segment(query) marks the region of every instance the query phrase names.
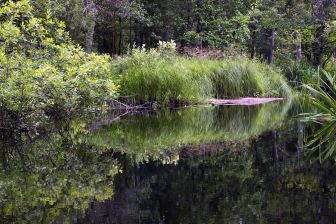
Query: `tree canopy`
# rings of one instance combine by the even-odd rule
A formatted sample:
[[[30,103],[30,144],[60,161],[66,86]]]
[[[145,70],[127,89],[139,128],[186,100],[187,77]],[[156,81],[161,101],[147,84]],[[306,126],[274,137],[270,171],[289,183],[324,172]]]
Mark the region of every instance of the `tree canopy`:
[[[195,47],[225,49],[230,47],[255,57],[263,58],[272,62],[271,54],[273,49],[276,56],[275,60],[283,60],[287,57],[299,60],[303,57],[314,64],[321,65],[329,59],[335,52],[336,45],[335,38],[336,2],[332,0],[301,0],[297,1],[289,0],[241,0],[237,1],[209,0],[174,0],[170,1],[148,0],[77,0],[61,1],[38,0],[32,1],[36,11],[40,14],[52,13],[60,20],[64,21],[71,37],[89,51],[95,50],[113,55],[125,53],[134,43],[138,46],[145,44],[149,46],[156,46],[159,41],[177,40],[179,47]]]

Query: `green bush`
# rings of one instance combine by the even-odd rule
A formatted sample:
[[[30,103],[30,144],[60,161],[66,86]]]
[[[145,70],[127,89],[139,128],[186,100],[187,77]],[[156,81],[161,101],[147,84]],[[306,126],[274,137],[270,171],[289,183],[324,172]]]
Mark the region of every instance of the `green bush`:
[[[194,31],[189,31],[184,34],[183,39],[185,42],[187,46],[191,47],[195,47],[197,46],[199,37],[198,38],[198,33]]]
[[[32,8],[28,0],[14,1],[9,1],[1,5],[0,13],[0,107],[2,112],[13,114],[28,114],[38,112],[42,112],[53,111],[60,108],[65,110],[80,109],[101,105],[107,100],[116,95],[116,86],[109,76],[110,72],[110,62],[108,56],[99,56],[95,54],[86,54],[80,47],[73,44],[64,30],[64,24],[47,16],[46,18],[36,18],[32,13]]]

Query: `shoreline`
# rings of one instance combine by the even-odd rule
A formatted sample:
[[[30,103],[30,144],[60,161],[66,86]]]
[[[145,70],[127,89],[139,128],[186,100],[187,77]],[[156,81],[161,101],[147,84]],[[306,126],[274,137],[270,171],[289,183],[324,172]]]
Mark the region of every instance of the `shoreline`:
[[[269,103],[277,101],[281,101],[285,99],[286,98],[268,98],[252,97],[248,97],[246,98],[228,99],[210,99],[208,102],[213,105],[215,106],[224,105],[229,105],[246,106],[250,106],[262,104]]]

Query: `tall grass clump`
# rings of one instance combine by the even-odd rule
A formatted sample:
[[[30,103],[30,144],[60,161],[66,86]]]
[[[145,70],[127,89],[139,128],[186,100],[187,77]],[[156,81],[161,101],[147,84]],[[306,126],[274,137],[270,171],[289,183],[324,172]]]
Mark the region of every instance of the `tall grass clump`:
[[[119,61],[116,67],[116,71],[120,80],[119,86],[120,84],[121,95],[128,97],[135,103],[139,103],[147,101],[159,101],[163,103],[170,103],[174,102],[187,103],[196,103],[201,100],[208,98],[211,94],[212,85],[209,77],[203,73],[207,71],[204,64],[200,64],[194,59],[187,59],[180,57],[161,58],[160,54],[154,50],[147,52],[138,49],[133,52],[132,55]]]
[[[289,96],[291,93],[291,89],[284,78],[278,70],[268,65],[256,62],[243,58],[225,60],[221,59],[189,58],[179,56],[154,49],[148,51],[139,49],[135,49],[131,54],[117,60],[114,65],[115,72],[119,78],[119,83],[122,96],[126,96],[133,103],[149,102],[158,101],[164,103],[195,103],[212,98],[223,98],[265,96]]]
[[[213,86],[213,96],[217,98],[236,97],[244,97],[248,96],[252,97],[261,96],[287,96],[291,95],[291,89],[284,78],[278,70],[268,65],[252,61],[245,58],[240,58],[235,60],[223,60],[219,61],[218,67],[211,77]]]

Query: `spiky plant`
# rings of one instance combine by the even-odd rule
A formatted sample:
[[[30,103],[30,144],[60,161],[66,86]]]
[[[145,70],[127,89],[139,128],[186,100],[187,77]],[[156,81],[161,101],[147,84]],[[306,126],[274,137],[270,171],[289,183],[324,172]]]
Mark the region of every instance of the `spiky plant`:
[[[314,85],[303,85],[311,94],[309,98],[312,105],[320,111],[316,113],[309,113],[303,114],[304,118],[303,121],[310,121],[318,123],[319,127],[308,139],[306,146],[309,149],[308,152],[309,155],[318,155],[318,159],[321,161],[328,159],[336,160],[336,74],[320,69],[319,74],[318,83]]]

